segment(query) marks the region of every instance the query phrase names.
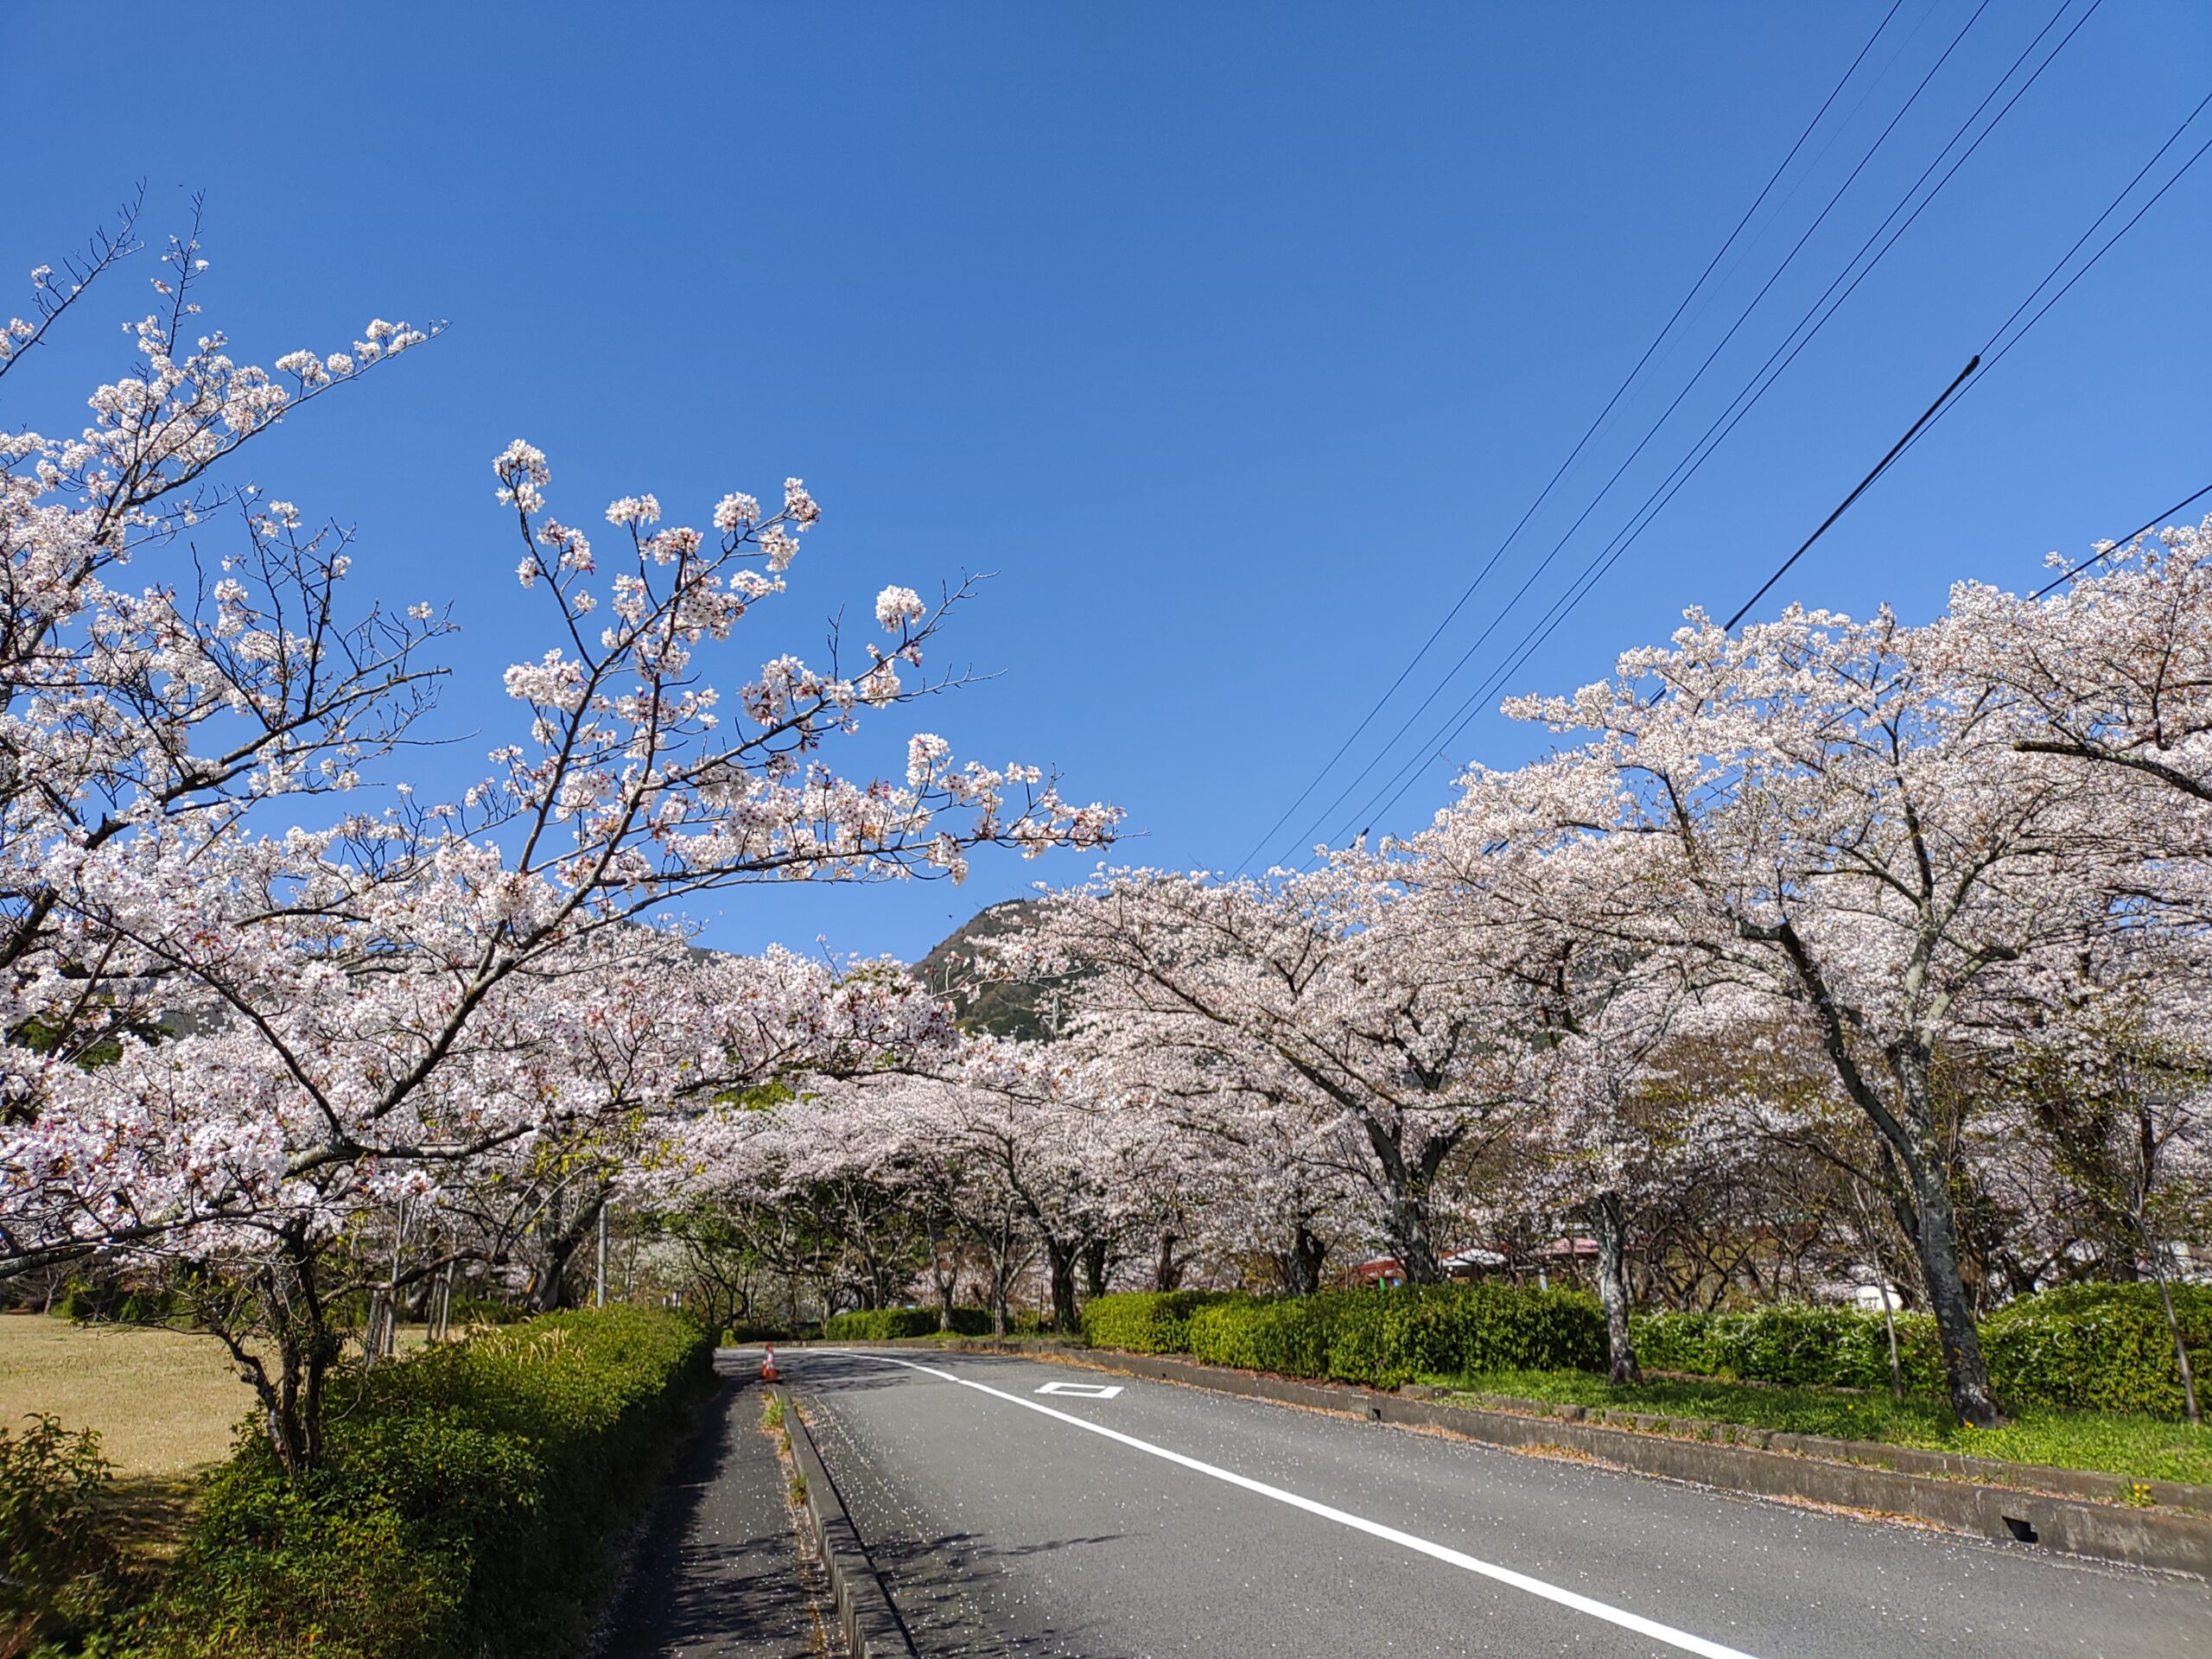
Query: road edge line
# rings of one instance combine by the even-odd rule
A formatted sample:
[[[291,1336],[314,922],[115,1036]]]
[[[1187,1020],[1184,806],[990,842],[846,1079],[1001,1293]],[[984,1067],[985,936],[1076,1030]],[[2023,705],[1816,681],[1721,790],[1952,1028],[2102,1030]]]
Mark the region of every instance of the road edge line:
[[[770,1393],[782,1402],[783,1421],[789,1433],[792,1455],[804,1483],[804,1501],[831,1587],[837,1618],[852,1659],[916,1659],[917,1651],[906,1626],[863,1544],[788,1386],[771,1385]]]
[[[1555,1450],[1596,1459],[1627,1472],[1754,1498],[1823,1505],[1882,1524],[1917,1523],[1977,1540],[2212,1581],[2212,1517],[2142,1509],[1862,1465],[1831,1462],[1796,1452],[1678,1437],[1556,1417],[1537,1416],[1418,1399],[1351,1386],[1296,1381],[1173,1357],[1104,1350],[1064,1351],[959,1338],[938,1351],[1015,1357],[1194,1387],[1213,1392],[1366,1419],[1396,1427],[1437,1429],[1471,1441],[1516,1451]]]
[[[1707,1659],[1756,1659],[1745,1651],[1615,1605],[1589,1595],[1222,1466],[1130,1433],[944,1370],[857,1345],[824,1348],[824,1351],[891,1363],[976,1391],[1348,1529],[1455,1567],[1499,1585]]]

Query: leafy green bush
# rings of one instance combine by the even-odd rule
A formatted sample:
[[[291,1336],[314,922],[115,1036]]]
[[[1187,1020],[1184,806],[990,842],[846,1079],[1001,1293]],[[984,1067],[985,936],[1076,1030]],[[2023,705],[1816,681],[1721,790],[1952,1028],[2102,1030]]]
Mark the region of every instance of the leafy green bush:
[[[939,1312],[935,1306],[874,1310],[856,1310],[832,1316],[823,1326],[823,1338],[835,1341],[887,1341],[938,1334],[940,1328]],[[956,1306],[951,1312],[952,1332],[964,1336],[980,1336],[990,1333],[991,1316],[983,1309]]]
[[[57,1314],[79,1323],[105,1321],[122,1323],[162,1324],[177,1318],[183,1311],[182,1301],[173,1291],[104,1281],[73,1283],[54,1307]]]
[[[2016,1300],[1999,1309],[1980,1326],[1984,1351],[1999,1399],[2008,1404],[2044,1404],[2179,1416],[2185,1406],[2171,1336],[2155,1284],[2064,1287]],[[2174,1286],[2175,1315],[2204,1391],[2204,1355],[2212,1354],[2212,1286]]]
[[[721,1345],[727,1347],[750,1345],[766,1342],[791,1342],[805,1339],[805,1335],[785,1324],[753,1321],[746,1321],[725,1329],[721,1334]]]
[[[0,1654],[28,1653],[49,1643],[75,1645],[105,1623],[124,1587],[118,1554],[104,1520],[99,1499],[111,1473],[92,1430],[71,1433],[54,1416],[39,1414],[18,1434],[0,1427]]]
[[[935,1333],[940,1322],[934,1309],[897,1308],[874,1310],[856,1310],[834,1315],[824,1323],[823,1336],[826,1340],[887,1341]]]
[[[1188,1351],[1190,1319],[1198,1309],[1234,1298],[1232,1293],[1186,1289],[1182,1291],[1116,1294],[1092,1299],[1081,1311],[1083,1337],[1093,1346],[1146,1353],[1176,1353]]]
[[[1337,1325],[1332,1298],[1300,1297],[1225,1299],[1193,1309],[1187,1320],[1187,1349],[1193,1357],[1205,1363],[1308,1377],[1327,1376],[1330,1340]]]
[[[1605,1351],[1603,1319],[1594,1300],[1577,1293],[1476,1285],[1332,1292],[1305,1298],[1225,1300],[1201,1307],[1189,1317],[1189,1351],[1199,1360],[1293,1376],[1325,1377],[1391,1389],[1419,1375],[1497,1368],[1568,1369],[1602,1365]]]
[[[1997,1311],[1980,1326],[1984,1351],[1999,1400],[2010,1406],[2044,1405],[2179,1415],[2184,1408],[2179,1372],[2155,1284],[2068,1286],[2017,1300]],[[1846,1307],[1783,1304],[1731,1314],[1667,1313],[1637,1316],[1631,1330],[1640,1361],[1650,1370],[1775,1384],[1886,1389],[1890,1383],[1886,1336],[1880,1313]],[[1943,1365],[1934,1320],[1924,1313],[1896,1314],[1904,1384],[1910,1393],[1940,1393],[1944,1386]],[[2212,1286],[2174,1286],[2177,1316],[2192,1357],[2212,1352]]]
[[[338,1380],[327,1409],[325,1466],[297,1481],[285,1477],[262,1437],[249,1431],[207,1486],[200,1515],[170,1582],[143,1620],[145,1659],[270,1659],[306,1652],[342,1659],[481,1659],[573,1651],[604,1580],[606,1538],[642,1495],[638,1475],[679,1431],[692,1403],[712,1387],[712,1338],[679,1315],[616,1307],[553,1314]]]
[[[1887,1389],[1891,1384],[1887,1335],[1881,1313],[1845,1306],[1782,1304],[1730,1314],[1669,1313],[1636,1316],[1630,1333],[1640,1363],[1648,1369],[1779,1384]],[[1925,1314],[1902,1313],[1894,1314],[1904,1383],[1910,1392],[1940,1391],[1944,1385],[1942,1354],[1933,1319]]]

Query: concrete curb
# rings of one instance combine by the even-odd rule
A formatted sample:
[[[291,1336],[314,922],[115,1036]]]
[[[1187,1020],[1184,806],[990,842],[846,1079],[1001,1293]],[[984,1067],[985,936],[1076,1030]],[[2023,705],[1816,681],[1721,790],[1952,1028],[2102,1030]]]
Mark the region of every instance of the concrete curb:
[[[1407,1427],[1428,1427],[1503,1447],[1567,1452],[1637,1472],[1748,1495],[1819,1503],[2094,1559],[2212,1579],[2212,1517],[2091,1501],[2015,1484],[1993,1484],[1883,1465],[1906,1448],[1780,1434],[1766,1435],[1767,1444],[1726,1443],[1594,1421],[1579,1410],[1576,1417],[1470,1407],[1348,1386],[1304,1382],[1163,1357],[970,1338],[943,1344],[949,1351],[1010,1354],[1168,1382]],[[2056,1471],[1983,1459],[1949,1459],[1948,1466],[1969,1464],[2045,1484]],[[2201,1495],[2206,1489],[2160,1483],[2165,1491]],[[2111,1492],[2126,1483],[2107,1476],[2090,1478]],[[1863,1460],[1832,1461],[1846,1447]]]
[[[852,1659],[914,1659],[917,1652],[907,1630],[865,1548],[799,1413],[798,1403],[785,1386],[773,1386],[772,1391],[781,1402],[792,1454],[804,1484],[804,1503],[832,1589],[837,1617]]]

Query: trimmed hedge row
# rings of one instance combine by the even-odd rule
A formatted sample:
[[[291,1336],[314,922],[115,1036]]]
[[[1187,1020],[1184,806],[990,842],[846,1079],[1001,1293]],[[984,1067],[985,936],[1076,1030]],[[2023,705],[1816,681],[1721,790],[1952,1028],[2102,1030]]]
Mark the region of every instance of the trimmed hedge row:
[[[1881,1313],[1843,1306],[1783,1304],[1737,1313],[1655,1313],[1632,1316],[1631,1338],[1639,1363],[1648,1369],[1789,1385],[1888,1389],[1891,1381],[1886,1331]],[[1903,1312],[1894,1314],[1904,1382],[1911,1392],[1941,1392],[1944,1387],[1942,1353],[1934,1319],[1927,1314]]]
[[[2000,1400],[2178,1417],[2184,1412],[2184,1398],[2170,1331],[2155,1284],[2067,1287],[2016,1300],[1999,1309],[1980,1327],[1985,1354]],[[2176,1319],[2191,1358],[2201,1402],[2212,1387],[2212,1285],[2173,1286]]]
[[[2155,1284],[2070,1286],[2016,1300],[1980,1325],[1984,1352],[1999,1398],[2009,1405],[2047,1405],[2178,1416],[2184,1408],[2179,1371]],[[1636,1316],[1631,1331],[1640,1362],[1652,1369],[1781,1384],[1886,1389],[1890,1384],[1887,1339],[1881,1314],[1847,1307],[1781,1305],[1731,1314],[1667,1313]],[[1904,1381],[1908,1391],[1941,1393],[1945,1384],[1940,1344],[1931,1316],[1902,1312],[1895,1315]],[[2212,1286],[2174,1286],[2177,1316],[2192,1357],[2212,1354]]]
[[[1199,1290],[1119,1294],[1093,1299],[1083,1306],[1080,1316],[1083,1336],[1090,1345],[1143,1353],[1179,1353],[1188,1351],[1190,1319],[1198,1309],[1238,1298],[1235,1293]]]
[[[939,1313],[934,1306],[874,1310],[856,1310],[834,1315],[824,1324],[823,1335],[826,1340],[887,1341],[938,1334],[940,1329]],[[991,1333],[991,1316],[987,1310],[970,1307],[956,1307],[950,1311],[952,1332],[963,1336],[981,1336]]]
[[[135,1636],[144,1659],[270,1659],[310,1652],[336,1659],[490,1659],[574,1651],[605,1581],[607,1538],[644,1494],[639,1479],[713,1384],[713,1336],[680,1316],[627,1307],[559,1313],[340,1380],[326,1414],[326,1466],[297,1482],[287,1478],[251,1427],[207,1487],[200,1515],[171,1580]]]
[[[1605,1348],[1603,1319],[1594,1300],[1577,1293],[1478,1285],[1324,1293],[1308,1297],[1259,1298],[1203,1292],[1095,1299],[1085,1313],[1085,1334],[1096,1345],[1133,1347],[1149,1352],[1186,1351],[1200,1361],[1297,1376],[1334,1379],[1390,1389],[1422,1373],[1493,1368],[1579,1369],[1603,1365]]]
[[[1187,1353],[1204,1362],[1296,1376],[1325,1377],[1392,1388],[1416,1376],[1484,1370],[1603,1370],[1606,1353],[1603,1322],[1593,1300],[1579,1294],[1477,1285],[1271,1298],[1203,1291],[1113,1295],[1093,1300],[1083,1312],[1084,1335],[1093,1345],[1147,1353]],[[2156,1286],[2133,1284],[2065,1287],[2009,1303],[1980,1325],[1984,1350],[1999,1398],[2010,1405],[2043,1405],[2179,1416],[2184,1408],[2180,1378]],[[1840,1306],[1783,1304],[1737,1313],[1639,1313],[1631,1322],[1639,1361],[1651,1370],[1787,1385],[1886,1390],[1891,1380],[1886,1329],[1880,1313]],[[1945,1386],[1940,1344],[1931,1316],[1902,1312],[1895,1315],[1902,1378],[1909,1392],[1940,1394]],[[2176,1311],[2204,1395],[2212,1395],[2212,1285],[2173,1286]]]

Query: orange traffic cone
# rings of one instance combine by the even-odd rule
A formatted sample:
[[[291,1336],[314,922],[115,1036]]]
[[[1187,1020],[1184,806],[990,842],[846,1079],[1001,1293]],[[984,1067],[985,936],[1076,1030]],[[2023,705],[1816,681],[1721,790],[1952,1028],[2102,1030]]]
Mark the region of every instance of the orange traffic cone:
[[[772,1344],[767,1344],[766,1349],[766,1357],[759,1373],[762,1381],[771,1382],[780,1382],[780,1376],[777,1368]]]

